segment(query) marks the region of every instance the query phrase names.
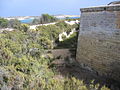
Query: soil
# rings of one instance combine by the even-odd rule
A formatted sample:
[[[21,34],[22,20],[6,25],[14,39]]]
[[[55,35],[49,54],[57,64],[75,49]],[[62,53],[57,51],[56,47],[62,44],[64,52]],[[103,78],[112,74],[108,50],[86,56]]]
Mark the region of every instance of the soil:
[[[70,63],[69,62],[64,60],[58,60],[60,59],[56,60],[51,64],[55,64],[54,65],[56,68],[57,72],[59,72],[62,76],[66,77],[67,76],[72,77],[73,76],[77,78],[78,79],[83,80],[86,85],[90,85],[88,84],[92,83],[90,82],[94,80],[94,84],[95,84],[99,83],[100,85],[100,87],[104,85],[105,85],[112,90],[120,90],[120,83],[117,82],[113,80],[111,80],[103,76],[99,76],[96,72],[92,72],[83,68],[74,60],[74,62]]]

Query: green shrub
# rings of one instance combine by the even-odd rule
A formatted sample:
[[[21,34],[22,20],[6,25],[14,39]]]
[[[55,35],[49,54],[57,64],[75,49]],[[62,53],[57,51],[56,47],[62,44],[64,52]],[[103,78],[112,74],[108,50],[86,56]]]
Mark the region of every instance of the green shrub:
[[[49,68],[49,66],[51,63],[53,59],[50,55],[46,56],[47,55],[44,49],[51,49],[52,47],[52,42],[49,40],[54,40],[50,37],[53,37],[56,41],[60,32],[58,29],[58,27],[53,25],[54,26],[42,27],[38,27],[37,31],[28,31],[26,32],[18,30],[12,31],[11,32],[5,31],[2,33],[0,33],[0,89],[5,90],[10,88],[13,90],[88,90],[89,87],[92,90],[99,90],[98,87],[98,85],[93,85],[93,84],[88,87],[83,83],[84,82],[73,77],[71,78],[61,76],[61,78],[57,77],[58,75],[53,69]],[[73,34],[70,39],[73,41],[67,40],[71,43],[68,44],[74,43],[74,40],[76,40],[76,34]],[[104,87],[101,88],[101,90],[110,90],[104,86]],[[63,45],[68,45],[67,43],[63,43]],[[59,31],[54,31],[57,30]],[[55,30],[54,28],[55,26]]]

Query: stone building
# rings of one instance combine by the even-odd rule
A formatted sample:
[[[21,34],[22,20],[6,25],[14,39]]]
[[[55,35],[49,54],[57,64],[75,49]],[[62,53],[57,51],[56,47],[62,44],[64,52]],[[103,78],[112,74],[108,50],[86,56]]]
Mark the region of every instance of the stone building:
[[[108,5],[104,6],[100,6],[87,8],[82,8],[81,11],[80,27],[80,31],[78,41],[78,45],[76,59],[83,67],[97,72],[98,74],[106,76],[112,78],[110,79],[118,80],[119,82],[120,78],[120,4],[118,3],[113,2]]]

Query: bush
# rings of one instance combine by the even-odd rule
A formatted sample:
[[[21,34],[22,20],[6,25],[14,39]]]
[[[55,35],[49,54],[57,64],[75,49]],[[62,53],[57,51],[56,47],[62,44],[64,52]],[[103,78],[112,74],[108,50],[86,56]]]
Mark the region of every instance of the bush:
[[[3,18],[0,18],[0,28],[7,28],[8,24],[8,20]]]
[[[54,48],[77,48],[77,38],[78,40],[77,34],[79,33],[76,32],[73,34],[68,38],[64,38],[63,41],[59,42],[57,47]]]
[[[93,85],[93,84],[88,87],[83,83],[84,82],[73,77],[72,78],[64,77],[61,76],[61,78],[57,77],[59,75],[51,68],[48,66],[52,64],[50,63],[54,60],[53,57],[47,54],[46,53],[45,49],[50,49],[53,47],[52,44],[53,42],[50,40],[57,40],[58,36],[61,31],[58,27],[54,25],[49,25],[51,26],[45,26],[37,27],[39,28],[35,31],[25,31],[17,30],[9,32],[10,31],[5,31],[2,33],[0,33],[0,89],[4,90],[8,89],[13,90],[88,90],[89,87],[92,90],[99,90],[97,86]],[[73,40],[76,40],[76,34],[73,34],[73,36],[71,36],[71,40],[72,41],[68,40],[72,45],[75,41]],[[109,90],[105,86],[100,90]],[[61,45],[65,45],[68,46],[66,42]]]

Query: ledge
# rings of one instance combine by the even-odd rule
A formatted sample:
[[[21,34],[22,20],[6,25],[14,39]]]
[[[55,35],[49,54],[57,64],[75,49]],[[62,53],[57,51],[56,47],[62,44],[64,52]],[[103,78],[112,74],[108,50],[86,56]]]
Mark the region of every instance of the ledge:
[[[106,5],[108,6],[103,6],[95,7],[85,8],[81,8],[80,11],[83,12],[93,12],[106,11],[120,11],[120,5]]]

